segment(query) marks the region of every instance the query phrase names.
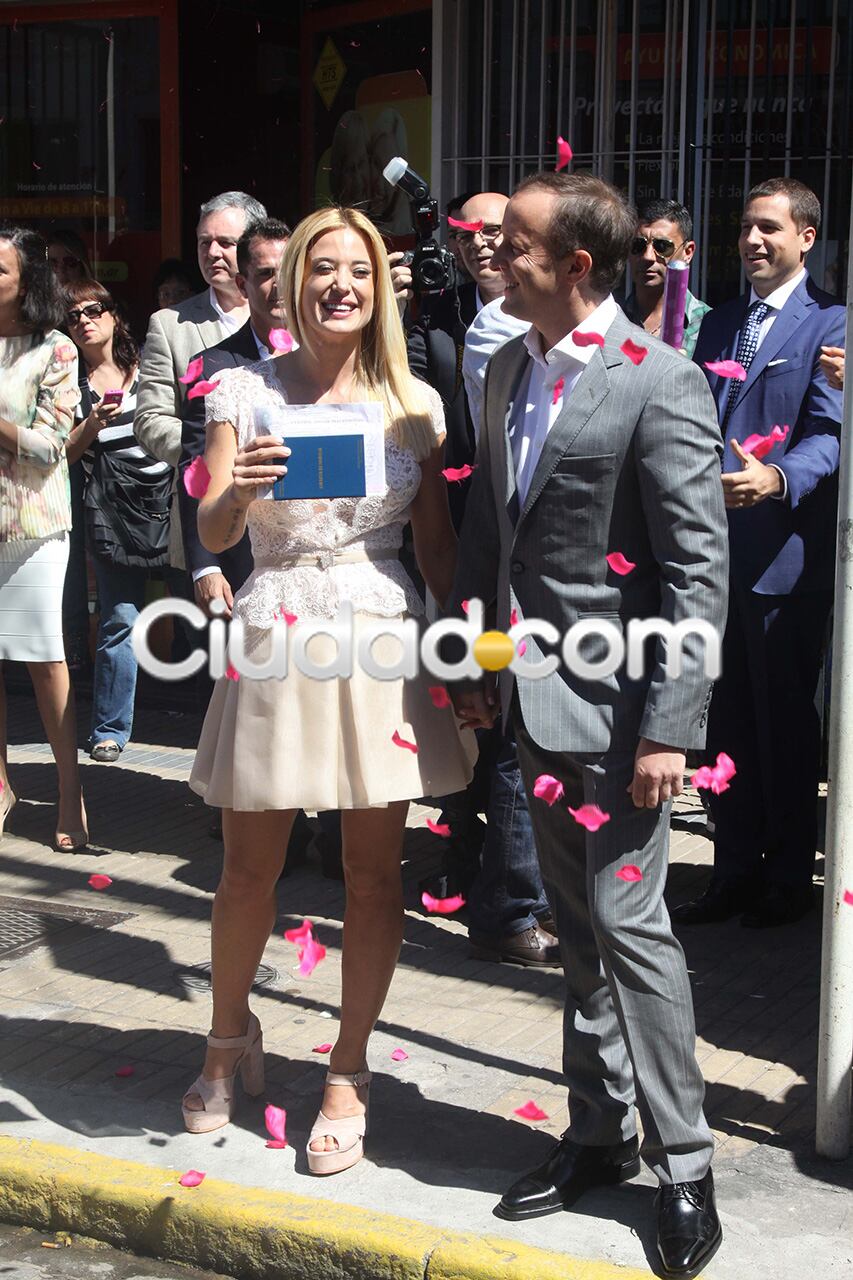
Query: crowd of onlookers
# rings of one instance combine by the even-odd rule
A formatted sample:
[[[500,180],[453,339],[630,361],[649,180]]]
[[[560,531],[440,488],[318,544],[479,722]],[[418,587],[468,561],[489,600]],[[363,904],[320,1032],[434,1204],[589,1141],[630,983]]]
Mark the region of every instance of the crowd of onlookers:
[[[201,378],[276,355],[274,336],[288,325],[278,294],[278,270],[291,230],[248,194],[226,191],[201,205],[197,230],[198,272],[175,258],[163,262],[151,286],[155,307],[142,346],[74,231],[57,229],[46,240],[24,228],[0,227],[0,603],[5,657],[26,661],[59,773],[58,849],[79,848],[89,835],[77,764],[74,698],[68,670],[93,679],[87,750],[96,762],[115,763],[132,736],[137,674],[130,633],[155,579],[208,612],[221,599],[226,615],[253,566],[248,537],[220,556],[207,552],[198,534],[197,505],[179,479],[204,448],[204,399],[188,399],[185,370],[200,357]],[[724,674],[709,708],[709,761],[724,750],[737,761],[739,785],[710,796],[709,829],[716,830],[716,871],[706,894],[676,911],[683,924],[719,920],[740,912],[748,925],[780,924],[800,917],[811,905],[821,731],[814,701],[831,608],[844,337],[844,308],[813,284],[805,265],[822,217],[817,199],[803,184],[785,178],[755,187],[746,205],[739,243],[750,293],[715,309],[687,292],[681,351],[704,366],[724,349],[746,372],[716,393],[726,449],[722,481],[730,514],[732,599],[724,649]],[[505,278],[492,262],[501,241],[507,194],[471,191],[449,202],[447,240],[458,267],[458,286],[440,296],[415,297],[408,268],[397,254],[393,273],[412,371],[439,392],[446,410],[446,466],[464,472],[449,492],[454,525],[461,529],[477,446],[486,371],[494,350],[529,327],[501,310]],[[423,886],[438,897],[466,896],[472,948],[481,957],[530,965],[558,966],[558,941],[541,879],[511,727],[479,731],[479,760],[471,787],[443,802],[451,832],[440,869]],[[667,265],[692,260],[697,246],[690,212],[673,199],[648,202],[638,213],[621,306],[653,338],[661,335]],[[327,874],[340,874],[340,823],[322,814],[321,847]],[[749,436],[766,435],[776,423],[785,427],[777,448],[742,450]],[[303,819],[291,836],[291,855],[304,854],[313,832]],[[15,798],[4,769],[0,811],[4,822]],[[172,657],[182,657],[190,641],[176,626]],[[90,641],[90,583],[96,598],[97,632]],[[785,758],[798,760],[794,778]]]

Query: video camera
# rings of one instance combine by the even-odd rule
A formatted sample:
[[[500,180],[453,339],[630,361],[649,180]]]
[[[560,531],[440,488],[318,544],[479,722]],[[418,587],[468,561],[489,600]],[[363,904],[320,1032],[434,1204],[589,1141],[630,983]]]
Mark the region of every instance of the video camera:
[[[436,200],[430,197],[428,183],[410,168],[404,157],[393,157],[382,172],[389,185],[400,187],[410,200],[418,242],[415,250],[406,254],[404,258],[411,266],[414,293],[419,296],[439,294],[453,288],[456,282],[456,268],[453,255],[439,244],[434,236],[439,224],[438,206]]]

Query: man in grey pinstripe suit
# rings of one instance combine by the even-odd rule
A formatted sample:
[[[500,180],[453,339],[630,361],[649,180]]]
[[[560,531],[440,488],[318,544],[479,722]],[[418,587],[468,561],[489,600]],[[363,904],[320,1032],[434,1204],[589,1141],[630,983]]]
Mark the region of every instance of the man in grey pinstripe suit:
[[[506,631],[512,617],[550,621],[562,637],[580,619],[605,619],[622,627],[633,619],[704,619],[721,633],[726,613],[727,536],[720,482],[721,441],[713,399],[698,368],[626,320],[609,293],[622,270],[634,228],[633,213],[616,190],[593,176],[546,173],[526,178],[509,203],[495,260],[504,274],[506,312],[531,323],[530,332],[500,348],[489,365],[475,477],[461,538],[453,606],[473,597],[495,607],[497,627]],[[512,1185],[495,1212],[518,1220],[565,1209],[591,1186],[623,1181],[640,1171],[635,1107],[643,1125],[642,1157],[659,1178],[658,1247],[665,1276],[693,1277],[716,1250],[721,1238],[710,1169],[714,1141],[702,1112],[704,1085],[695,1057],[695,1029],[687,970],[664,904],[671,799],[681,791],[686,749],[703,746],[710,693],[702,643],[695,635],[686,642],[680,678],[667,676],[662,642],[648,646],[645,674],[631,681],[623,669],[598,680],[581,679],[562,665],[540,679],[501,673],[500,704],[514,722],[544,881],[555,914],[566,981],[564,1070],[568,1082],[570,1127],[546,1164]],[[495,691],[485,686],[456,693],[457,712],[471,725],[491,723],[499,706]],[[566,792],[555,804],[533,799],[535,779],[544,773],[557,777]],[[597,805],[610,820],[588,833],[568,812],[584,804]],[[531,634],[523,661],[536,664],[546,658],[545,646]],[[603,656],[600,636],[581,655],[593,663]],[[643,878],[625,881],[616,874],[626,865],[638,866]],[[634,566],[612,568],[606,557],[618,552]]]

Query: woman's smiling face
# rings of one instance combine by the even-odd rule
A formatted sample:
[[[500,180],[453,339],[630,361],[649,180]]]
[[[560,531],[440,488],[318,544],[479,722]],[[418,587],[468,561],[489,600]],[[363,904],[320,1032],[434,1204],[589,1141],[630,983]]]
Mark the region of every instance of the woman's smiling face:
[[[367,325],[373,313],[375,280],[375,272],[368,243],[361,234],[348,227],[342,227],[322,234],[308,250],[301,300],[302,323],[308,333],[326,341],[334,337],[348,337]]]

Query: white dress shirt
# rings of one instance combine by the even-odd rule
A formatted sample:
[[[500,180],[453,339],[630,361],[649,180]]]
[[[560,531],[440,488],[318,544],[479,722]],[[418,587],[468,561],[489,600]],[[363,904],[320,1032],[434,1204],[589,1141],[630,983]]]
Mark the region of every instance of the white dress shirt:
[[[246,323],[247,313],[246,307],[236,308],[229,312],[225,312],[219,304],[212,285],[209,289],[209,297],[211,305],[216,312],[220,322],[228,335],[235,333]]]
[[[529,324],[508,315],[502,308],[502,298],[498,298],[481,307],[468,329],[465,338],[462,366],[462,372],[469,409],[476,440],[478,440],[483,400],[483,391],[487,364],[494,352],[507,341],[529,331]]]
[[[806,275],[806,271],[804,267],[796,276],[763,298],[758,295],[753,286],[750,293],[750,307],[757,302],[764,302],[770,309],[759,329],[757,344],[757,350],[768,334],[778,314]]]
[[[513,456],[519,504],[523,506],[544,445],[554,423],[562,411],[584,369],[599,348],[595,345],[577,346],[572,339],[573,332],[594,332],[604,335],[619,312],[613,296],[609,295],[590,315],[553,347],[543,354],[540,332],[532,325],[523,341],[532,359],[519,387],[513,409],[509,432]],[[555,385],[563,378],[562,394],[554,398]]]

